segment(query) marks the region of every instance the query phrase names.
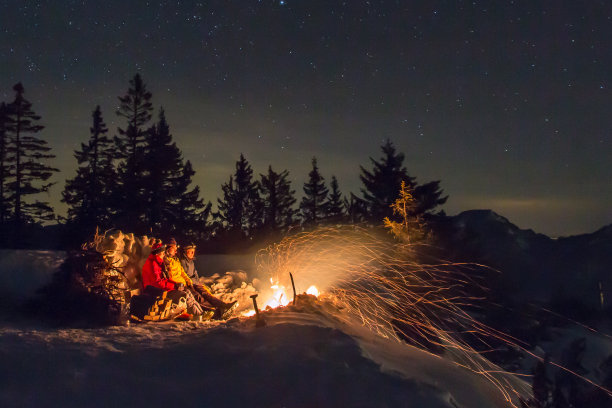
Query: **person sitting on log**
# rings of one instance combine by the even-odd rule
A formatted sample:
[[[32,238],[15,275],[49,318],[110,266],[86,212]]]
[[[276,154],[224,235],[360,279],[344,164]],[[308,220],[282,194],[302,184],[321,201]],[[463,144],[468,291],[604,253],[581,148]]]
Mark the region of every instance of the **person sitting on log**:
[[[145,262],[142,271],[143,296],[133,296],[131,304],[132,314],[138,316],[143,317],[147,313],[147,309],[152,306],[156,299],[167,297],[173,304],[180,304],[181,298],[185,297],[184,292],[180,291],[180,285],[168,279],[164,270],[164,259],[166,246],[161,243],[157,243],[152,246],[152,250]],[[163,295],[166,291],[166,296]]]
[[[178,284],[170,280],[164,272],[164,261],[166,246],[156,242],[152,247],[151,253],[146,260],[142,270],[142,282],[144,293],[149,292],[152,296],[154,293],[157,297],[162,291],[170,291],[178,289]]]
[[[214,296],[209,288],[204,285],[193,282],[199,279],[198,273],[195,267],[194,258],[195,260],[195,244],[191,243],[184,248],[181,254],[179,265],[182,273],[180,274],[183,278],[188,288],[201,305],[206,308],[211,307],[215,308],[215,314],[213,318],[223,319],[233,308],[237,301],[227,303]],[[171,266],[174,270],[178,269],[172,260],[173,265]],[[177,248],[171,250],[169,245],[169,250],[174,251],[173,258]],[[170,243],[176,243],[175,239],[171,239]],[[174,272],[171,276],[176,276]]]
[[[164,291],[170,291],[174,297],[185,297],[187,304],[187,310],[190,314],[197,315],[202,315],[203,311],[200,305],[192,297],[190,302],[190,297],[185,290],[185,283],[172,279],[169,275],[166,267],[165,260],[168,246],[158,243],[153,245],[151,253],[145,262],[142,272],[142,278],[144,291],[143,293],[150,296],[157,297],[162,295]]]

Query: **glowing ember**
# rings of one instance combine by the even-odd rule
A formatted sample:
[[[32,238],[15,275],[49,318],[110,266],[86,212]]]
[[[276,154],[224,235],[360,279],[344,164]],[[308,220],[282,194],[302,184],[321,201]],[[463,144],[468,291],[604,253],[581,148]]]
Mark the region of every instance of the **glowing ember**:
[[[306,292],[307,294],[312,295],[316,297],[320,296],[319,295],[319,292],[316,286],[313,285],[309,287]]]
[[[276,308],[280,306],[284,306],[289,305],[290,301],[285,291],[285,287],[274,283],[271,287],[274,292],[271,298],[264,303],[263,309],[269,308]]]
[[[255,310],[248,310],[244,312],[243,311],[242,316],[248,317],[253,316],[256,314]]]

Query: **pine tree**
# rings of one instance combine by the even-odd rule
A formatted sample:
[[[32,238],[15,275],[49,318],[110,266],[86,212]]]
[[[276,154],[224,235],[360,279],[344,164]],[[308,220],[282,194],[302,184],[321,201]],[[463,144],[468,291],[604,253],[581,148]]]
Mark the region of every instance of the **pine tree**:
[[[112,192],[116,178],[113,163],[114,146],[111,139],[106,136],[108,130],[102,116],[100,106],[97,106],[92,114],[93,123],[90,129],[90,138],[87,144],[81,143],[81,151],[75,151],[74,155],[79,165],[76,176],[66,181],[65,189],[62,193],[62,201],[69,205],[68,214],[68,220],[87,234],[91,234],[92,230],[98,227],[105,229],[110,227],[112,199]]]
[[[186,161],[182,169],[181,175],[176,180],[174,186],[174,196],[178,195],[179,199],[176,208],[177,219],[175,227],[178,232],[176,235],[193,240],[204,240],[209,238],[210,230],[209,219],[211,215],[212,204],[209,200],[205,205],[200,197],[200,191],[198,185],[189,190],[192,183],[192,178],[195,174],[190,161]]]
[[[304,185],[303,189],[305,194],[300,204],[302,223],[309,226],[318,225],[325,217],[328,212],[328,201],[327,203],[328,188],[325,186],[324,179],[319,172],[317,165],[317,161],[316,157],[313,157],[312,162],[312,169],[309,173],[309,179]]]
[[[327,204],[327,208],[326,221],[332,223],[339,223],[343,221],[345,216],[345,208],[344,203],[341,192],[340,193],[338,182],[335,176],[332,175],[330,183],[331,190],[328,197]]]
[[[173,140],[163,109],[160,109],[158,122],[148,134],[143,164],[143,173],[146,197],[145,221],[154,235],[171,234],[176,236],[193,237],[197,230],[202,228],[200,217],[203,211],[210,210],[199,197],[199,187],[191,188],[192,178],[195,173],[190,162],[184,164],[181,152]]]
[[[242,154],[236,164],[236,171],[234,175],[230,177],[228,182],[222,185],[223,199],[218,199],[218,211],[214,214],[221,224],[221,228],[233,237],[252,237],[260,227],[262,222],[263,206],[259,193],[259,187],[257,182],[253,180],[253,171],[250,165]]]
[[[355,196],[355,194],[351,192],[348,198],[346,197],[344,198],[343,203],[346,214],[347,214],[348,222],[352,224],[357,224],[363,222],[364,218],[367,213],[367,210],[365,201]]]
[[[439,185],[440,181],[434,181],[421,185],[416,182],[414,177],[410,176],[403,165],[404,153],[396,153],[396,149],[388,139],[382,147],[383,154],[379,162],[370,157],[373,167],[371,172],[360,165],[361,173],[360,178],[365,187],[361,189],[363,196],[363,203],[367,211],[366,218],[371,221],[378,222],[386,217],[392,217],[391,206],[395,200],[400,189],[402,181],[405,182],[407,188],[412,191],[415,199],[418,204],[414,215],[429,216],[437,206],[445,203],[448,197],[441,197],[442,191]]]
[[[147,89],[139,74],[136,74],[130,82],[130,88],[125,96],[119,97],[120,105],[116,113],[127,120],[126,129],[118,128],[119,135],[114,138],[116,146],[116,158],[120,160],[118,167],[118,180],[116,194],[116,202],[118,213],[117,221],[120,227],[137,232],[146,232],[145,219],[142,203],[146,201],[143,169],[144,165],[144,156],[147,134],[150,130],[146,127],[152,117],[151,113],[153,109],[151,101],[152,95]]]
[[[297,212],[293,207],[296,202],[295,191],[291,189],[290,181],[288,179],[289,171],[285,170],[280,173],[274,172],[271,166],[269,166],[267,175],[260,174],[261,178],[260,186],[263,204],[263,229],[269,232],[273,232],[284,231],[294,223],[294,218]]]
[[[7,200],[5,186],[8,181],[9,169],[7,160],[8,136],[6,132],[6,126],[8,118],[7,115],[7,109],[5,103],[1,103],[0,106],[0,226],[3,225],[9,216],[9,204]]]
[[[391,141],[387,140],[381,148],[383,152],[383,156],[379,162],[370,157],[373,167],[372,171],[368,171],[362,166],[360,166],[361,172],[360,178],[365,188],[360,189],[363,195],[363,200],[368,213],[365,218],[378,222],[386,217],[392,216],[392,211],[391,206],[397,195],[403,180],[411,191],[417,186],[414,178],[409,176],[405,167],[403,167],[404,153],[397,153]]]
[[[420,184],[415,187],[413,194],[418,204],[415,214],[419,215],[423,215],[426,217],[431,214],[434,209],[439,206],[444,204],[447,200],[449,196],[442,197],[443,191],[440,187],[440,179],[435,181],[432,181],[425,184]]]
[[[27,200],[27,196],[36,196],[41,193],[47,192],[53,183],[47,182],[58,169],[45,165],[44,161],[55,157],[50,151],[46,141],[34,136],[45,127],[36,123],[41,119],[32,109],[32,104],[24,98],[24,88],[20,82],[13,87],[16,94],[15,100],[6,106],[5,121],[5,134],[9,136],[6,148],[5,162],[8,166],[8,172],[6,179],[10,180],[4,189],[11,207],[11,218],[18,232],[23,225],[30,223],[38,223],[52,220],[54,216],[52,207],[46,202],[35,199],[31,202]]]

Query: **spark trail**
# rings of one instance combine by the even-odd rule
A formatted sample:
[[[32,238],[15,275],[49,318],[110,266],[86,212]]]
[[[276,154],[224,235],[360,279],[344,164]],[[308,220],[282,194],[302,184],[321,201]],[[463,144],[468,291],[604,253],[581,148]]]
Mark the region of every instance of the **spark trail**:
[[[528,384],[517,379],[517,374],[506,371],[489,360],[483,355],[495,347],[490,345],[503,343],[520,349],[538,359],[519,341],[478,321],[472,312],[482,305],[484,289],[479,283],[479,271],[485,266],[474,264],[462,264],[440,261],[423,263],[418,260],[418,245],[400,245],[365,229],[351,226],[323,228],[290,236],[258,253],[256,261],[260,276],[269,275],[272,282],[289,288],[289,272],[293,273],[298,292],[313,284],[332,302],[380,336],[410,343],[435,355],[441,355],[457,364],[485,377],[498,389],[512,406],[519,406],[519,398],[527,399],[531,394]],[[479,352],[467,342],[468,337],[472,344],[479,343]]]

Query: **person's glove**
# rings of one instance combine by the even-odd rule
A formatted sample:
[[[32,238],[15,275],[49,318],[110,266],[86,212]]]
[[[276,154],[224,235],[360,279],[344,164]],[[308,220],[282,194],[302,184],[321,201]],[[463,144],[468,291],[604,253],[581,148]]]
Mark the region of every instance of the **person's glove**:
[[[178,290],[183,291],[185,287],[186,286],[182,283],[176,283],[175,286],[175,290]]]

